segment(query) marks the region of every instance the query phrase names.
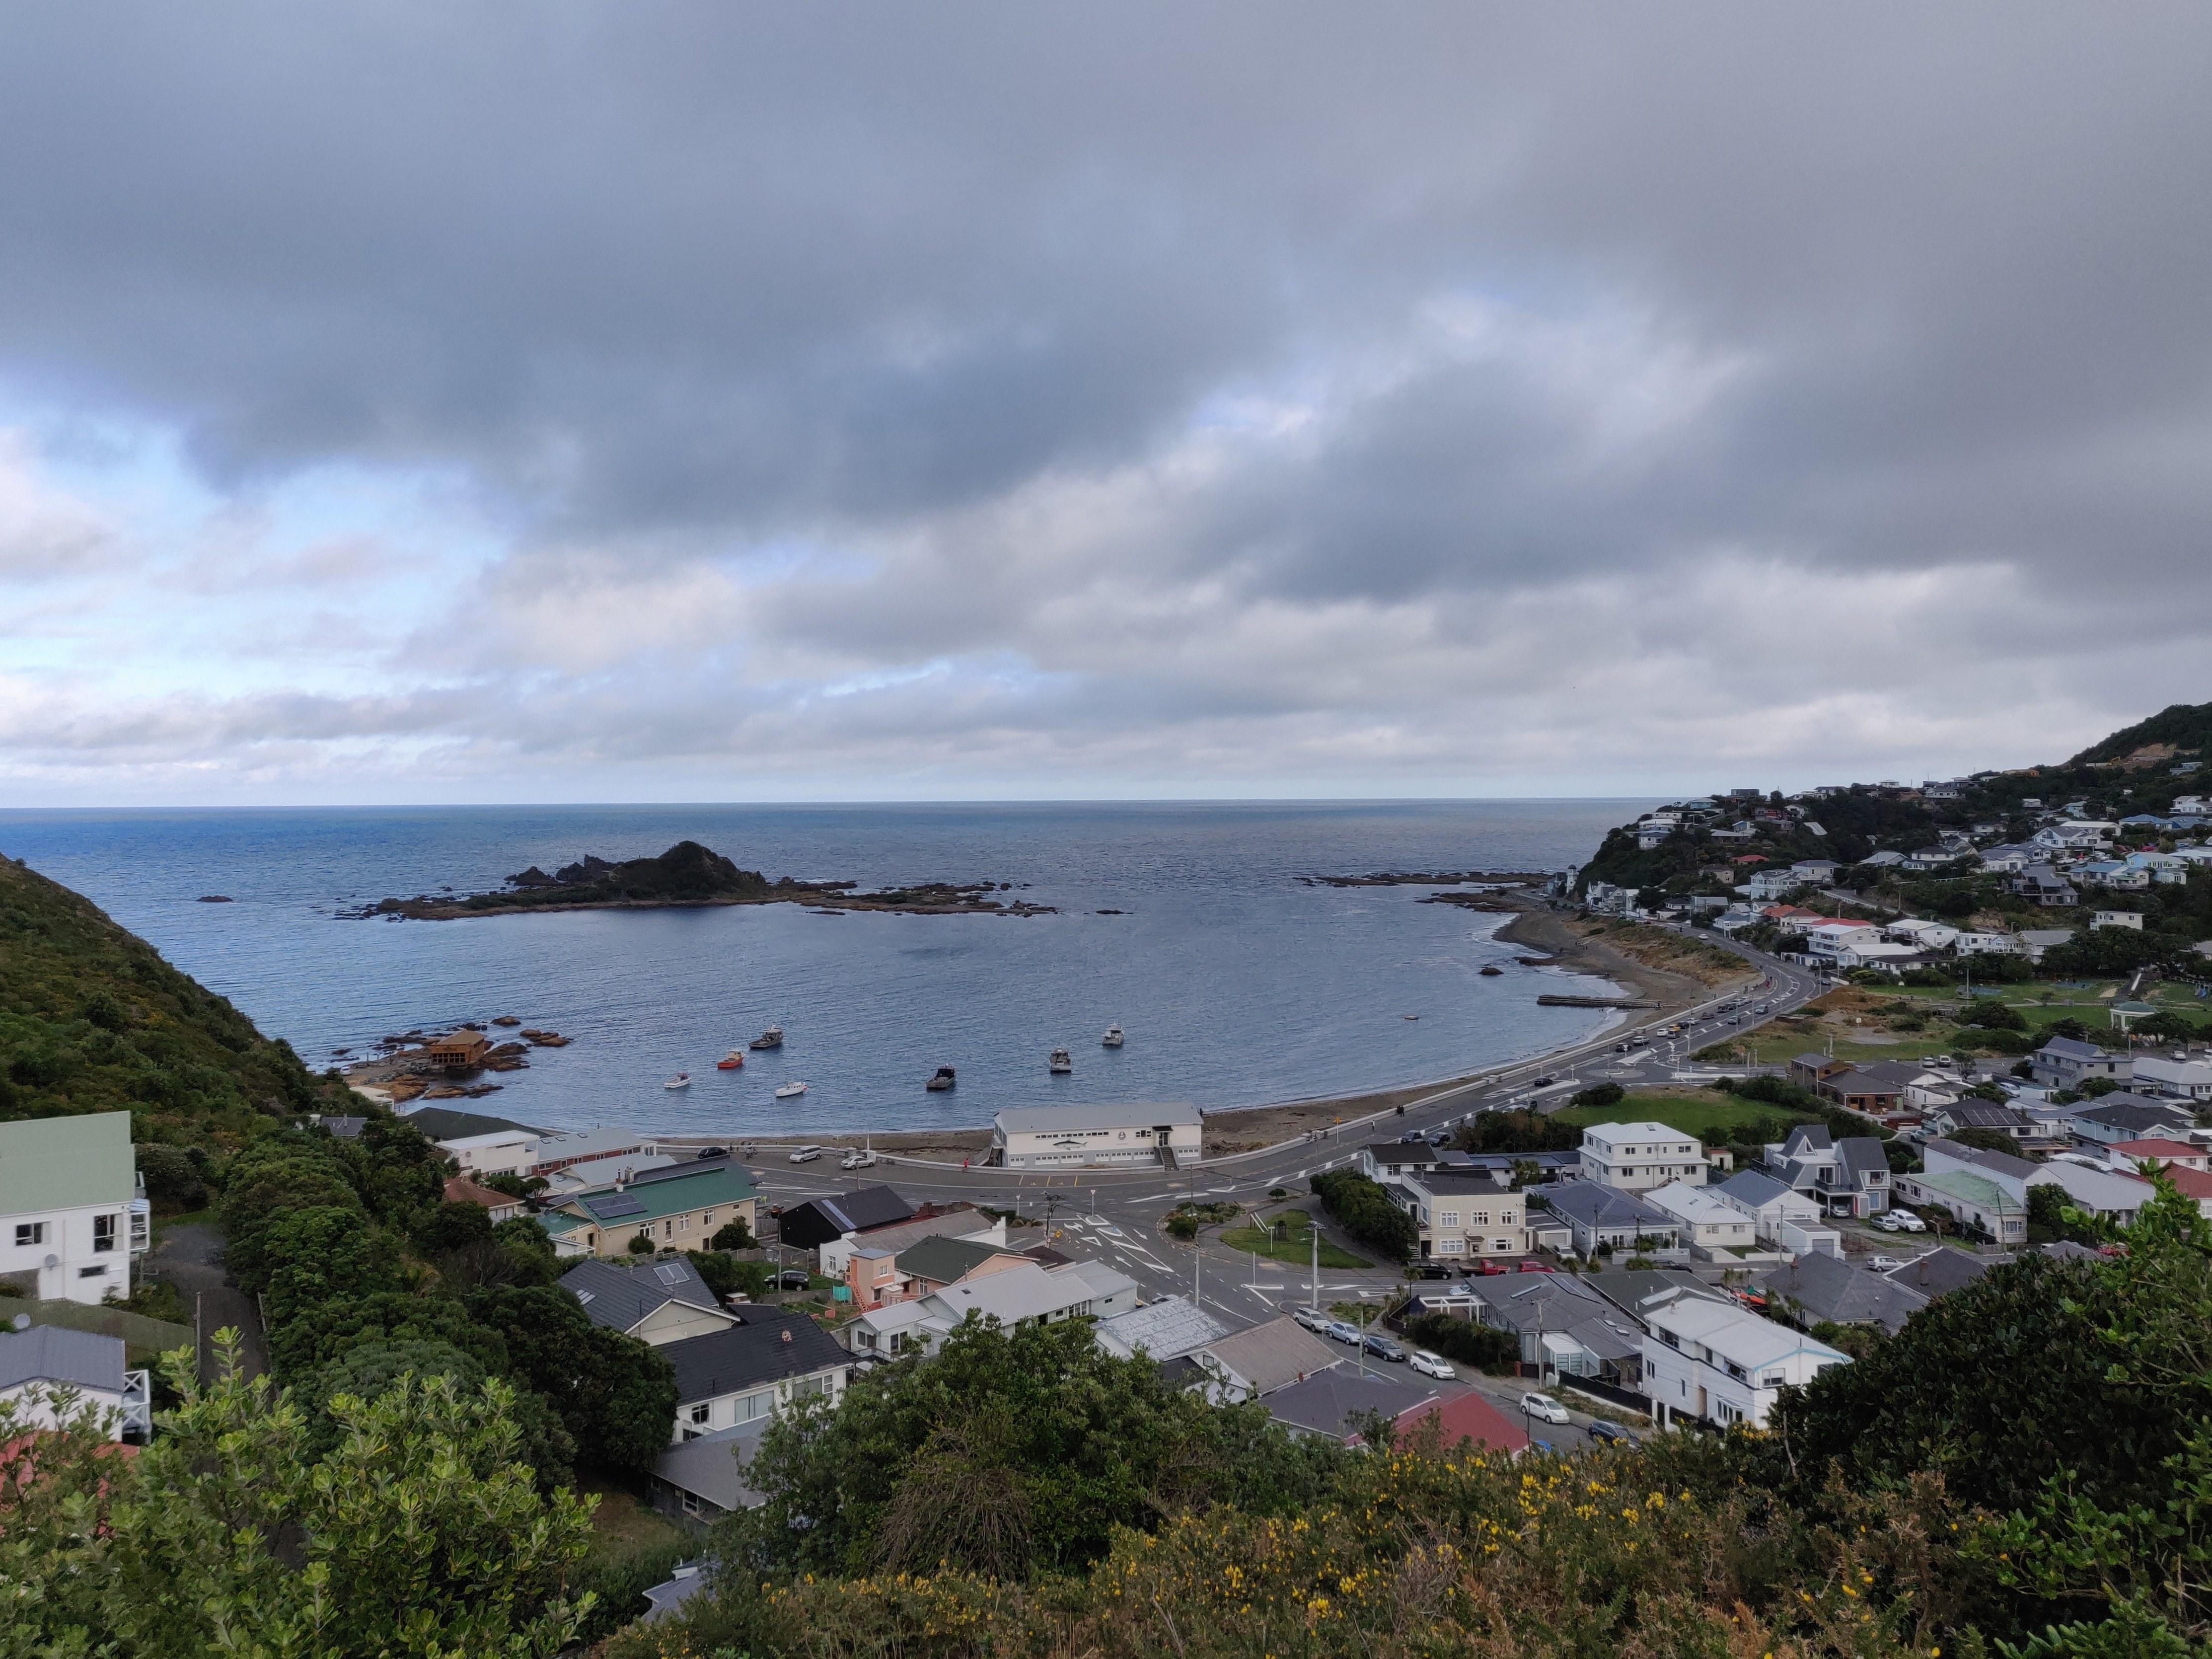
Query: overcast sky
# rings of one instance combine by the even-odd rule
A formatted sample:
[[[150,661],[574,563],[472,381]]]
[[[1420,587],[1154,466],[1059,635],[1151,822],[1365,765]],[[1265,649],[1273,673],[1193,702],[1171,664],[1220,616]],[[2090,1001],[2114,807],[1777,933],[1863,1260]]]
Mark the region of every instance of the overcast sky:
[[[2057,757],[2169,702],[2212,699],[2212,11],[2203,5],[1620,5],[516,3],[87,5],[57,0],[0,19],[0,802],[68,803],[1624,793],[1938,774]]]

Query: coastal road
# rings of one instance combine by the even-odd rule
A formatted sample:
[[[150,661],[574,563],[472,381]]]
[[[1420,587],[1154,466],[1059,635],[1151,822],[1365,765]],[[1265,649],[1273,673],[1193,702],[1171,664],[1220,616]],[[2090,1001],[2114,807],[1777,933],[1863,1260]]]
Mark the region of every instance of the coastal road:
[[[1255,1208],[1268,1205],[1275,1188],[1302,1198],[1312,1175],[1352,1163],[1364,1143],[1452,1128],[1479,1112],[1529,1104],[1542,1079],[1551,1079],[1546,1103],[1564,1104],[1574,1085],[1697,1081],[1719,1073],[1687,1058],[1711,1043],[1752,1036],[1764,1023],[1809,1000],[1826,988],[1814,974],[1719,936],[1705,936],[1741,955],[1764,981],[1668,1017],[1617,1029],[1572,1048],[1517,1063],[1409,1103],[1402,1112],[1282,1146],[1171,1170],[1158,1168],[1046,1172],[958,1168],[886,1158],[871,1170],[842,1173],[827,1153],[819,1163],[793,1166],[769,1148],[753,1166],[768,1202],[787,1204],[879,1182],[893,1183],[911,1200],[962,1201],[1007,1209],[1049,1225],[1050,1244],[1065,1254],[1107,1261],[1137,1280],[1146,1297],[1197,1292],[1204,1306],[1235,1326],[1256,1322],[1309,1298],[1312,1285],[1306,1265],[1261,1261],[1224,1251],[1209,1236],[1196,1247],[1166,1238],[1158,1223],[1180,1201],[1224,1202]],[[1397,1272],[1381,1268],[1322,1271],[1322,1302],[1378,1300],[1401,1280]],[[1617,1045],[1641,1037],[1645,1045],[1620,1054]],[[1778,1042],[1762,1061],[1785,1059]],[[1668,1038],[1664,1028],[1680,1024],[1684,1032]],[[1028,1243],[1040,1235],[1023,1227]]]

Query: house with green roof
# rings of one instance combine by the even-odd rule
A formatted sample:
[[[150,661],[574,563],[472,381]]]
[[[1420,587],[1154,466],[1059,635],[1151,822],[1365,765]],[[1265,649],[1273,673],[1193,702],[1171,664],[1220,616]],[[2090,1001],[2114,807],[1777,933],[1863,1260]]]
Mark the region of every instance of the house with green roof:
[[[633,1173],[608,1185],[577,1194],[538,1218],[553,1240],[557,1255],[612,1258],[628,1254],[632,1239],[645,1234],[657,1249],[704,1249],[713,1235],[733,1220],[742,1220],[750,1231],[756,1228],[757,1193],[746,1171],[731,1158],[720,1157]]]
[[[2006,1186],[1988,1176],[1955,1169],[1896,1176],[1896,1192],[1914,1206],[1938,1207],[1948,1212],[1964,1226],[2000,1243],[2014,1246],[2025,1243],[2027,1217],[2026,1206]]]
[[[36,1298],[94,1304],[130,1296],[132,1261],[150,1246],[150,1212],[137,1175],[128,1111],[0,1122],[0,1275]]]

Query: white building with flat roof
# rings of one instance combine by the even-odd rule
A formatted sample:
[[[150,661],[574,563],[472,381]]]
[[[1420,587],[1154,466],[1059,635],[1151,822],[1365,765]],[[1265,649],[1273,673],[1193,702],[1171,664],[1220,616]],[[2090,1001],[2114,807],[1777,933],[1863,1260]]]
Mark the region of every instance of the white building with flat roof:
[[[1781,1388],[1807,1383],[1830,1365],[1850,1363],[1847,1355],[1810,1337],[1732,1305],[1698,1297],[1686,1297],[1670,1305],[1652,1309],[1644,1316],[1650,1333],[1644,1338],[1644,1391],[1652,1402],[1655,1419],[1663,1429],[1679,1419],[1711,1423],[1723,1428],[1740,1422],[1762,1429]]]
[[[1202,1146],[1202,1114],[1188,1102],[1156,1104],[1022,1108],[1002,1110],[994,1121],[991,1164],[1018,1169],[1063,1169],[1152,1164],[1173,1167],[1197,1160]]]
[[[1594,1124],[1585,1128],[1581,1157],[1585,1180],[1630,1191],[1650,1191],[1676,1182],[1703,1187],[1708,1167],[1699,1139],[1659,1122],[1638,1121]]]

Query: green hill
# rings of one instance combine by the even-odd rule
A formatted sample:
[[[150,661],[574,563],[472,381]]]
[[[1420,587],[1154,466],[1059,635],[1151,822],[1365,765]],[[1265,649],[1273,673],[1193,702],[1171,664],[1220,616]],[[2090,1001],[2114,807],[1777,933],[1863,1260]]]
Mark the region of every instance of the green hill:
[[[89,901],[5,857],[0,857],[0,1120],[130,1109],[135,1140],[216,1146],[241,1143],[270,1121],[315,1108],[321,1087],[285,1042],[268,1041],[229,1002],[167,963],[149,945],[125,930]]]
[[[2212,744],[2212,702],[2197,705],[2172,704],[2158,714],[2112,734],[2073,758],[2069,766],[2081,766],[2125,759],[2145,749],[2169,746],[2182,758],[2200,758]]]

